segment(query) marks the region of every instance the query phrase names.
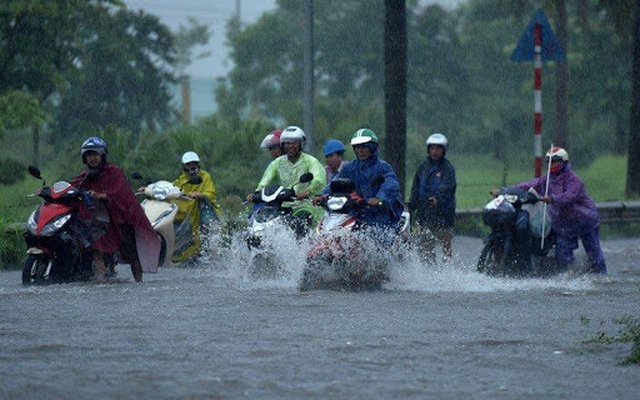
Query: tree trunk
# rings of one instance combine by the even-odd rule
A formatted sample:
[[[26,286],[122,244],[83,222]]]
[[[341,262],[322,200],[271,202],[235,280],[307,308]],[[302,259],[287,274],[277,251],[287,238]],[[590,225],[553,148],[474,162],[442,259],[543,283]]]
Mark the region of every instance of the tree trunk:
[[[395,171],[399,179],[401,192],[404,197],[405,183],[406,135],[406,92],[407,54],[406,13],[405,0],[385,0],[385,126],[385,155],[386,159]]]
[[[566,148],[568,135],[568,102],[567,98],[568,88],[568,68],[566,59],[561,61],[556,62],[556,113],[554,141],[554,145]],[[567,13],[565,0],[556,0],[556,7],[557,12],[556,17],[556,31],[560,44],[568,54],[567,43]]]
[[[633,50],[632,73],[631,79],[632,85],[631,102],[630,119],[628,165],[626,188],[626,195],[629,197],[636,197],[640,196],[640,0],[636,0],[635,3],[634,21],[632,38],[633,42]]]

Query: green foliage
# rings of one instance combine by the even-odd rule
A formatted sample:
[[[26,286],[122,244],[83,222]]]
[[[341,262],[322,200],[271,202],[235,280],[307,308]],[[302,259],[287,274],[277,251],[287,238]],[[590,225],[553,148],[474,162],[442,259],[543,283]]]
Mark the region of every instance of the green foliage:
[[[175,35],[176,67],[176,71],[178,75],[182,75],[185,68],[195,60],[209,56],[211,52],[201,52],[194,56],[194,48],[199,45],[207,45],[212,34],[207,25],[201,24],[193,17],[188,18],[189,25],[185,26],[181,25]]]
[[[43,111],[37,98],[27,92],[16,90],[11,90],[6,93],[0,95],[0,136],[6,128],[6,130],[18,130],[30,126],[34,124],[39,125],[45,122],[48,118],[47,113]]]
[[[6,185],[10,185],[15,183],[19,181],[24,177],[26,170],[26,166],[19,161],[11,158],[4,159],[0,158],[0,184]]]
[[[0,269],[14,268],[20,268],[25,256],[26,249],[26,245],[24,241],[24,228],[22,224],[8,223],[6,220],[0,219]]]
[[[624,364],[640,364],[640,318],[634,318],[630,316],[626,316],[612,320],[613,324],[622,325],[617,335],[610,335],[602,331],[598,332],[594,337],[585,340],[582,342],[589,344],[596,344],[603,343],[607,344],[624,343],[632,343],[631,355],[621,362]],[[582,319],[582,322],[588,325],[589,321]]]
[[[76,61],[78,69],[64,71],[68,84],[55,114],[54,137],[60,138],[85,132],[97,128],[106,129],[111,125],[139,134],[143,129],[156,130],[176,120],[176,114],[169,104],[171,99],[169,85],[173,80],[173,65],[175,61],[173,36],[166,26],[160,23],[158,17],[142,13],[136,13],[123,8],[113,11],[107,8],[96,7],[88,9],[84,19],[77,22],[76,31],[82,47]]]

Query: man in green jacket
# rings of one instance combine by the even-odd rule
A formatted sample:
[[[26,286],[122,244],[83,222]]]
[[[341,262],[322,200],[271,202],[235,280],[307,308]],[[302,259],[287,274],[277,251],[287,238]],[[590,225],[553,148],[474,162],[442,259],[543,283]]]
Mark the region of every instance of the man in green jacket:
[[[284,147],[285,154],[277,158],[271,162],[265,171],[255,191],[259,191],[268,185],[277,183],[286,188],[290,188],[297,183],[302,175],[309,172],[313,174],[313,179],[310,183],[299,184],[295,186],[296,194],[299,200],[307,198],[311,195],[320,193],[326,184],[326,173],[322,164],[314,157],[302,151],[306,138],[303,130],[296,126],[289,126],[282,133],[280,137],[280,142]],[[254,195],[250,193],[247,197],[247,201],[252,201]]]

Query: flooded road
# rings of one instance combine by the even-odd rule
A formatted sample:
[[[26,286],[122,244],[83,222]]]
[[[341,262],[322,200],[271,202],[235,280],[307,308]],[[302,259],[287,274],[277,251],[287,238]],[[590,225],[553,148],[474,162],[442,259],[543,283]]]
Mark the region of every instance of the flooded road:
[[[573,276],[520,280],[485,277],[474,272],[482,241],[463,237],[454,239],[455,263],[427,268],[410,255],[393,268],[391,281],[379,292],[297,291],[304,258],[303,248],[285,248],[288,276],[277,280],[253,280],[246,277],[246,258],[237,247],[193,268],[165,268],[155,275],[146,275],[144,284],[135,284],[127,267],[120,267],[120,278],[104,284],[80,283],[42,287],[22,287],[18,271],[0,272],[0,399],[239,399],[299,398],[312,399],[358,398],[367,399],[405,398],[542,399],[637,399],[640,392],[640,367],[619,365],[631,352],[631,344],[583,344],[601,330],[613,335],[621,329],[610,320],[624,316],[640,317],[640,239],[603,242],[610,273],[608,277]]]

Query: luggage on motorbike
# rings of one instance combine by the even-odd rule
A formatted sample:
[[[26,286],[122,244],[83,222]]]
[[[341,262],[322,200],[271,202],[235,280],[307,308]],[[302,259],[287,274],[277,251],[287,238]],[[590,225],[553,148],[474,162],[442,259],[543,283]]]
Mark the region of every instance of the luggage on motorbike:
[[[485,224],[493,229],[499,229],[503,227],[512,225],[515,221],[516,217],[516,209],[507,199],[507,195],[499,195],[484,207],[482,213],[482,219]]]

